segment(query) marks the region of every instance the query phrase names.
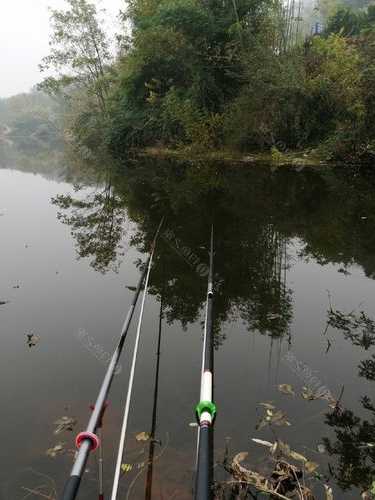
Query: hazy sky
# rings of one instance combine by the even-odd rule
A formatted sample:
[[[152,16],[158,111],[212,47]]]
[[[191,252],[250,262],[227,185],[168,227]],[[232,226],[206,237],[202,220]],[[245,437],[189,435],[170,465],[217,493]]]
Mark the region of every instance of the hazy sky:
[[[65,0],[1,0],[0,17],[0,97],[7,97],[17,93],[27,91],[42,78],[37,67],[43,56],[48,55],[49,19],[48,6],[55,8],[65,7]],[[124,0],[101,0],[96,2],[99,7],[108,9],[110,31],[114,32],[115,21],[117,12],[124,4]]]

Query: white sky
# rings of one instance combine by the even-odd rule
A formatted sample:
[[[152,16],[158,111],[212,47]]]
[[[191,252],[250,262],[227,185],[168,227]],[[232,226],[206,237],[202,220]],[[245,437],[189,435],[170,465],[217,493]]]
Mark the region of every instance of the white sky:
[[[0,0],[0,97],[7,97],[22,92],[26,92],[42,79],[38,69],[38,65],[43,57],[48,54],[49,48],[48,44],[49,34],[49,19],[48,6],[55,8],[61,8],[65,6],[65,0]],[[124,6],[124,0],[99,0],[95,2],[99,8],[105,8],[108,12],[108,28],[112,35],[116,29],[116,16],[120,8]]]

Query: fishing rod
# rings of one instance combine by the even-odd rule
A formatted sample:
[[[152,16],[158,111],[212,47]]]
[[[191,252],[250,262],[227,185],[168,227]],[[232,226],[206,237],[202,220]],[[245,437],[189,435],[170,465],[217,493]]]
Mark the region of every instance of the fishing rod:
[[[152,262],[155,249],[155,244],[154,244],[150,255],[150,259],[144,286],[141,307],[139,317],[134,348],[131,367],[127,393],[123,419],[121,430],[117,459],[115,470],[112,492],[111,496],[111,500],[116,500],[118,491],[122,463],[124,452],[129,413],[134,380],[135,371],[139,345],[143,317],[145,302],[148,290],[148,286]]]
[[[152,422],[151,426],[150,439],[147,473],[145,492],[145,500],[151,500],[153,477],[154,455],[156,442],[155,438],[157,418],[158,395],[159,389],[160,356],[161,352],[160,350],[161,346],[162,327],[163,315],[163,295],[162,293],[160,302],[159,321],[159,326],[157,346],[155,379],[153,403]]]
[[[78,450],[70,476],[65,485],[62,500],[74,500],[80,487],[81,481],[90,452],[95,451],[100,445],[100,440],[96,433],[99,426],[105,405],[122,351],[142,286],[146,276],[150,271],[154,249],[164,218],[162,218],[160,222],[151,245],[150,253],[140,278],[129,309],[122,328],[120,338],[116,348],[113,354],[98,394],[94,408],[85,431],[77,435],[76,440],[76,445]]]
[[[198,433],[197,452],[197,468],[195,490],[195,500],[212,500],[213,496],[212,488],[213,480],[213,426],[216,413],[216,407],[213,401],[213,362],[214,346],[213,337],[212,318],[213,298],[214,294],[213,287],[213,256],[214,252],[213,247],[214,234],[212,225],[211,229],[210,252],[210,259],[207,294],[204,336],[202,360],[200,400],[196,408],[196,413],[199,425]]]
[[[103,445],[103,424],[104,414],[108,405],[105,402],[103,409],[98,425],[97,430],[97,434],[100,440],[101,444],[99,448],[98,467],[98,487],[99,491],[98,500],[104,500],[104,468]],[[94,410],[94,406],[90,406],[91,410]]]

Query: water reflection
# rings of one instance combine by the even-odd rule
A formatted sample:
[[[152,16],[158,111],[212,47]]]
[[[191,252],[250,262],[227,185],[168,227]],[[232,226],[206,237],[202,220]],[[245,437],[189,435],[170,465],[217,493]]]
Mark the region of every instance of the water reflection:
[[[329,262],[342,264],[341,272],[350,264],[359,263],[369,277],[375,274],[375,261],[372,256],[374,234],[369,234],[374,202],[368,179],[344,172],[303,170],[298,172],[293,170],[273,171],[263,167],[253,167],[244,171],[242,166],[231,167],[227,165],[153,160],[143,158],[107,168],[105,185],[98,190],[77,198],[61,195],[53,201],[59,208],[60,220],[71,227],[80,257],[92,257],[91,266],[102,272],[117,268],[122,254],[121,242],[126,212],[138,225],[137,233],[132,236],[131,244],[143,251],[147,248],[160,216],[166,216],[167,229],[173,232],[173,238],[161,240],[152,280],[152,294],[159,295],[165,279],[168,284],[165,296],[165,314],[168,322],[179,320],[184,327],[197,319],[202,306],[204,282],[183,253],[188,252],[200,263],[207,263],[207,250],[205,246],[210,225],[213,221],[217,229],[217,259],[216,338],[220,344],[220,325],[232,317],[239,317],[247,324],[247,328],[274,337],[282,337],[288,334],[288,326],[292,319],[292,293],[286,284],[286,272],[290,264],[287,249],[288,242],[297,237],[304,241],[299,256],[315,259],[323,265]],[[166,276],[162,279],[160,269],[166,262]],[[348,226],[355,227],[350,232]]]
[[[124,236],[126,215],[122,198],[116,194],[110,177],[105,184],[96,191],[92,191],[83,198],[75,198],[70,195],[58,194],[52,201],[59,209],[57,217],[62,222],[71,227],[71,233],[77,242],[77,249],[79,258],[92,257],[91,265],[97,271],[104,273],[110,269],[117,270],[120,263],[120,259],[124,252],[120,244]]]
[[[374,481],[375,471],[375,446],[374,442],[375,424],[375,408],[371,400],[368,396],[361,397],[361,403],[366,415],[363,417],[348,409],[333,412],[326,415],[326,424],[334,430],[335,435],[335,439],[326,438],[323,440],[326,446],[328,454],[338,459],[338,464],[333,463],[329,465],[329,469],[331,476],[343,491],[356,487],[362,492],[366,491]]]
[[[291,345],[290,325],[293,318],[293,294],[287,283],[287,271],[293,263],[287,249],[298,238],[300,242],[299,257],[306,260],[313,258],[322,265],[332,263],[341,265],[339,272],[348,275],[347,266],[354,264],[361,265],[367,277],[375,277],[373,218],[375,205],[369,178],[346,172],[305,170],[298,172],[292,170],[274,171],[261,167],[243,170],[218,164],[142,160],[112,169],[104,188],[79,199],[61,195],[54,201],[59,207],[61,220],[70,226],[77,243],[79,257],[91,255],[93,267],[103,272],[117,266],[121,253],[119,244],[126,212],[137,225],[137,231],[131,239],[131,245],[142,251],[146,250],[161,216],[165,216],[167,228],[159,243],[152,278],[151,293],[163,299],[164,316],[167,322],[180,321],[184,328],[198,319],[204,303],[205,273],[208,257],[206,244],[211,224],[215,224],[217,236],[215,262],[216,275],[215,318],[214,326],[216,346],[220,346],[225,339],[222,326],[226,322],[240,319],[246,326],[247,330],[271,337],[268,363],[270,371],[274,339],[286,339]],[[375,409],[367,396],[361,399],[362,408],[371,414],[367,417],[357,416],[352,410],[338,408],[326,415],[326,423],[334,432],[335,438],[324,438],[328,455],[338,459],[329,465],[328,474],[344,491],[355,487],[364,492],[371,483],[374,472],[375,448],[373,441],[375,426]],[[330,326],[342,329],[346,339],[366,350],[373,346],[372,326],[365,314],[351,319],[353,328],[344,328],[338,311]],[[154,405],[152,439],[146,485],[146,498],[150,498],[151,492],[156,409]],[[375,380],[375,355],[359,364],[359,376]],[[277,355],[280,359],[281,346],[279,342]]]
[[[272,172],[267,168],[138,159],[116,166],[104,159],[100,165],[71,165],[65,176],[71,184],[38,191],[36,185],[46,181],[26,175],[12,183],[11,198],[2,204],[10,210],[1,220],[8,251],[3,260],[5,274],[14,257],[14,227],[21,227],[29,237],[22,236],[20,247],[35,237],[26,253],[27,268],[17,269],[23,263],[16,261],[5,292],[12,303],[2,308],[2,318],[9,333],[9,345],[16,341],[20,328],[13,306],[24,312],[24,304],[11,287],[22,277],[22,294],[32,279],[38,293],[26,297],[35,303],[26,316],[40,318],[40,303],[47,302],[50,319],[44,330],[37,326],[43,342],[36,349],[27,349],[29,370],[22,377],[3,362],[3,379],[15,380],[9,399],[11,425],[15,413],[54,421],[61,398],[70,402],[82,419],[86,419],[85,392],[96,393],[101,366],[85,364],[66,332],[87,328],[110,351],[118,329],[118,318],[128,294],[121,276],[134,276],[134,258],[139,265],[143,256],[132,250],[119,276],[111,274],[123,260],[124,242],[140,252],[146,252],[162,214],[166,216],[165,233],[160,237],[150,291],[163,306],[162,354],[158,382],[156,301],[150,301],[147,331],[153,333],[145,344],[143,371],[139,375],[141,395],[134,433],[147,430],[157,440],[148,442],[141,460],[146,466],[133,498],[157,497],[161,479],[190,494],[190,479],[181,479],[194,448],[189,426],[198,392],[193,366],[200,359],[200,327],[206,291],[207,244],[212,221],[216,229],[216,293],[215,314],[217,385],[221,413],[217,423],[217,450],[228,435],[234,439],[233,451],[242,451],[246,435],[272,440],[272,435],[259,436],[254,429],[256,405],[261,401],[272,400],[290,417],[293,426],[278,437],[316,461],[329,460],[328,470],[322,463],[319,471],[345,489],[368,487],[373,471],[373,410],[370,399],[356,400],[367,393],[375,372],[372,337],[359,330],[349,335],[336,333],[325,356],[327,337],[323,337],[328,285],[339,306],[349,311],[364,299],[371,308],[374,270],[374,188],[372,179],[341,170],[324,171],[283,169]],[[282,363],[289,342],[294,353],[337,395],[345,383],[342,412],[330,412],[325,421],[326,406],[316,415],[311,403],[300,397],[303,381]],[[26,394],[16,400],[25,402],[36,386],[47,393],[37,407],[13,409],[15,393]],[[99,273],[88,272],[86,262],[76,262],[70,253],[71,239],[55,220],[56,208],[63,223],[72,231],[79,259],[84,256]],[[65,468],[44,458],[38,467],[63,481],[72,461],[66,456]],[[35,437],[35,454],[41,455],[56,442],[44,442],[45,432]],[[326,437],[328,454],[315,456],[304,448],[315,449],[319,436]],[[274,384],[292,383],[296,397],[281,395]],[[23,206],[24,228],[15,205],[34,190],[34,197]],[[156,461],[165,445],[167,424],[171,429],[170,454]],[[40,217],[50,209],[44,235],[39,237]],[[93,496],[96,469],[87,485],[85,499]],[[118,425],[108,429],[108,443],[116,444]],[[47,262],[56,262],[45,279],[37,288]],[[169,418],[170,406],[184,408],[173,420]],[[339,498],[358,498],[358,491],[339,493]],[[51,345],[59,354],[49,366]],[[18,447],[11,464],[19,462],[21,454]],[[32,355],[42,356],[45,348],[47,356],[36,363]],[[15,485],[11,484],[7,498],[14,498]],[[73,320],[66,314],[58,315],[61,308],[73,313]],[[53,194],[55,206],[49,208],[46,202]],[[52,410],[39,412],[43,401]],[[189,335],[181,335],[181,325],[189,330]],[[360,349],[366,350],[362,358],[355,358]],[[84,374],[79,385],[71,381]],[[49,379],[60,391],[50,389]],[[33,209],[43,199],[40,211]],[[76,387],[76,401],[70,389]],[[130,462],[138,463],[138,458],[132,456]],[[275,364],[276,377],[270,372]],[[114,393],[114,405],[120,394]],[[26,338],[21,334],[22,349]],[[244,389],[238,392],[239,380]],[[31,485],[29,478],[21,483]],[[351,274],[342,273],[350,267]]]
[[[276,224],[271,192],[266,200],[252,178],[248,184],[218,165],[158,163],[144,161],[123,169],[116,167],[103,189],[78,197],[60,195],[52,201],[59,207],[59,220],[71,226],[80,257],[92,256],[91,265],[102,272],[110,268],[117,268],[121,255],[120,244],[125,211],[137,225],[137,232],[131,237],[131,244],[143,251],[148,247],[160,216],[166,216],[166,227],[158,246],[158,255],[154,265],[151,293],[160,297],[162,288],[167,284],[164,296],[165,318],[170,323],[178,319],[184,327],[198,319],[203,303],[208,253],[205,245],[212,221],[217,229],[216,256],[216,274],[215,327],[217,346],[223,341],[220,332],[221,325],[230,319],[239,318],[247,324],[247,328],[274,337],[283,337],[288,331],[288,326],[292,318],[292,294],[286,283],[286,271],[288,267],[287,238]]]
[[[375,444],[374,440],[375,426],[375,407],[370,397],[366,395],[360,398],[363,416],[349,409],[337,407],[333,412],[326,414],[326,424],[334,430],[335,439],[323,438],[329,455],[338,459],[338,464],[330,464],[329,469],[331,476],[344,491],[356,487],[363,492],[367,490],[373,482],[375,477]],[[333,308],[331,303],[328,313],[327,328],[331,327],[341,332],[346,340],[350,341],[353,346],[361,348],[366,352],[375,345],[375,322],[362,310],[358,312],[353,311],[346,313]],[[375,380],[375,355],[372,355],[371,359],[361,360],[358,366],[358,375],[370,381]]]

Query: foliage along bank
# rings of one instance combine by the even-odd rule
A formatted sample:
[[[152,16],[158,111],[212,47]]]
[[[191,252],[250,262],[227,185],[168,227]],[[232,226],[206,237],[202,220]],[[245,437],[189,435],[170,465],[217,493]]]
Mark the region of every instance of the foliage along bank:
[[[123,32],[118,35],[118,51],[116,57],[112,57],[105,31],[94,5],[87,0],[68,0],[68,10],[52,12],[51,54],[46,57],[41,67],[44,71],[52,69],[58,76],[46,78],[39,87],[44,91],[64,98],[66,125],[78,146],[93,149],[102,143],[119,157],[129,149],[150,146],[181,148],[198,152],[220,149],[244,151],[272,149],[276,153],[291,150],[316,150],[327,159],[370,162],[375,156],[374,90],[375,86],[375,22],[374,7],[352,8],[339,5],[326,23],[326,31],[316,36],[307,36],[279,0],[132,0],[122,15]]]

